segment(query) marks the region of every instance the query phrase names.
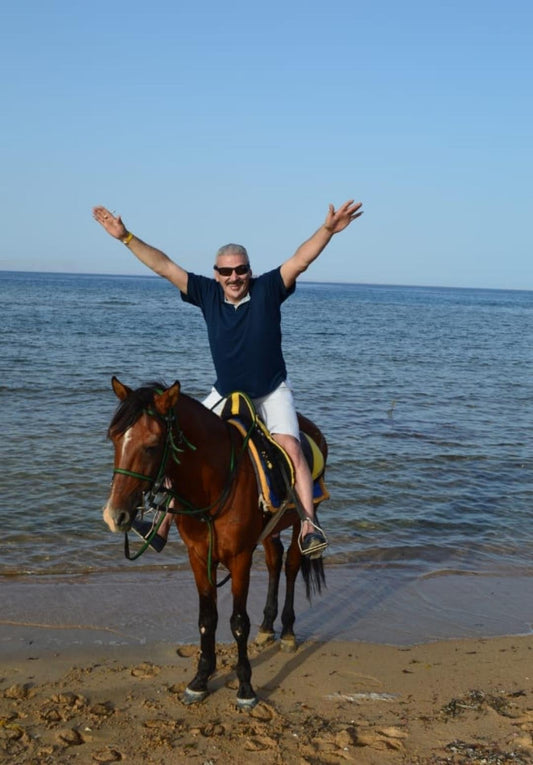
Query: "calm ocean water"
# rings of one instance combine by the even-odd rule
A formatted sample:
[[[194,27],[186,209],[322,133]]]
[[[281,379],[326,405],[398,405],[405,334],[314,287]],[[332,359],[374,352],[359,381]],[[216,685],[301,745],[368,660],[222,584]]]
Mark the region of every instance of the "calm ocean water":
[[[284,307],[284,350],[299,408],[321,426],[331,447],[327,482],[332,499],[323,506],[321,519],[330,539],[327,564],[384,568],[417,574],[460,572],[532,574],[533,436],[533,292],[318,284],[302,283]],[[176,534],[163,555],[148,553],[134,564],[124,560],[122,536],[110,534],[100,518],[111,478],[112,450],[104,435],[117,402],[109,385],[113,373],[133,387],[152,379],[180,380],[185,393],[201,398],[208,392],[214,378],[201,312],[182,303],[174,287],[155,277],[118,277],[0,272],[1,517],[0,576],[86,573],[135,568],[186,567],[185,551]]]

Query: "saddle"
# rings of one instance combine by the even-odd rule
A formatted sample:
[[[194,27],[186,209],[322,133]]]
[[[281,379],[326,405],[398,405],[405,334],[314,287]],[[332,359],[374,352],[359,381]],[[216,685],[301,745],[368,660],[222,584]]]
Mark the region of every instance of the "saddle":
[[[257,413],[251,399],[244,393],[238,391],[227,395],[220,417],[237,429],[246,441],[249,454],[255,471],[260,499],[260,503],[265,511],[276,514],[283,506],[290,508],[295,507],[293,490],[295,479],[293,463],[285,450],[274,439]],[[313,478],[313,502],[317,505],[329,497],[323,477],[325,467],[323,455],[315,441],[305,431],[300,431],[301,446]]]

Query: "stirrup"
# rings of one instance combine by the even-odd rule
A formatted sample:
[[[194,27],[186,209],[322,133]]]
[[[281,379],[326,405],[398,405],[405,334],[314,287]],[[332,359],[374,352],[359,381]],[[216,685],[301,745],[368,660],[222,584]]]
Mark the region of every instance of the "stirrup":
[[[322,553],[328,546],[328,540],[323,530],[313,521],[307,518],[306,521],[312,524],[315,531],[307,532],[304,536],[301,529],[298,539],[299,548],[302,555],[311,559],[316,559],[321,557]],[[305,541],[309,538],[309,543],[305,546]]]
[[[152,520],[144,519],[144,512],[139,519],[135,519],[132,523],[132,529],[143,541],[148,542],[150,547],[157,552],[161,552],[166,544],[167,539],[159,535],[158,531],[166,513],[161,511],[156,511]]]

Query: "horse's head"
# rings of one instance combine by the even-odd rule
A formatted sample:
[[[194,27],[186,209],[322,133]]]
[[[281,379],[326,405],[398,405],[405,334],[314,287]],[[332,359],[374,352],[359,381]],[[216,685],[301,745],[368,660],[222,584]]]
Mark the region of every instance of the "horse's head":
[[[165,444],[172,412],[179,396],[180,386],[178,381],[168,388],[155,382],[133,391],[123,384],[114,376],[111,381],[113,389],[120,402],[109,428],[108,435],[114,446],[114,471],[111,492],[103,513],[104,520],[113,532],[129,530],[142,499],[143,492],[147,491],[153,486],[155,481],[163,479]]]

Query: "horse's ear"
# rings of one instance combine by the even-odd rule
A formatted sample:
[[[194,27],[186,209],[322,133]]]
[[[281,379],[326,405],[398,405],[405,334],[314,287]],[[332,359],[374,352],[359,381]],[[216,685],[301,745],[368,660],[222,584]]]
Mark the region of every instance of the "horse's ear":
[[[154,396],[154,402],[156,410],[162,415],[166,416],[170,410],[174,407],[177,402],[180,392],[180,384],[177,380],[173,385],[162,393]]]
[[[119,381],[117,377],[113,376],[112,379],[112,386],[116,396],[123,402],[128,396],[132,392],[130,388],[124,385]]]

